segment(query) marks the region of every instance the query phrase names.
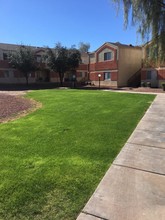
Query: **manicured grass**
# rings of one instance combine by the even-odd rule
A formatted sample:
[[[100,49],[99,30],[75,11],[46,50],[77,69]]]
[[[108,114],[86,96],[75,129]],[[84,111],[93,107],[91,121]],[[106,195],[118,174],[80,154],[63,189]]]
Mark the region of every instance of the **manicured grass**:
[[[95,189],[97,185],[128,138],[155,96],[149,95],[126,94],[98,91],[58,90],[41,90],[27,94],[28,97],[39,101],[43,104],[42,108],[18,120],[0,125],[0,150],[1,154],[0,161],[0,219],[5,220],[25,220],[29,219],[33,220],[71,220],[75,219]]]

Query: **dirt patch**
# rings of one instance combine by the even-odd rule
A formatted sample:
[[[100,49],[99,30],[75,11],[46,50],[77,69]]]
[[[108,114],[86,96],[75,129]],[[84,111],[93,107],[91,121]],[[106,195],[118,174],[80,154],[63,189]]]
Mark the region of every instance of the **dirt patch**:
[[[127,88],[123,88],[123,89],[136,92],[140,92],[153,93],[165,93],[162,89],[163,88],[151,88],[145,87],[131,88],[125,87]]]
[[[3,93],[0,93],[0,123],[8,122],[9,121],[14,120],[23,116],[24,116],[42,106],[41,105],[41,104],[33,100],[24,98],[25,97],[11,95]]]

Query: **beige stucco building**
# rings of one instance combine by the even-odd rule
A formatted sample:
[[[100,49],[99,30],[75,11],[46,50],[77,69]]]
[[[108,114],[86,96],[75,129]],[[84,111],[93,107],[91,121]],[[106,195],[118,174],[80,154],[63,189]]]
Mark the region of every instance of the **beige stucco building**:
[[[90,53],[81,53],[81,59],[82,61],[79,66],[76,70],[76,78],[77,82],[82,83],[86,81],[91,81],[92,84],[97,85],[101,82],[101,86],[117,87],[128,86],[128,83],[132,76],[141,68],[142,60],[142,48],[140,47],[130,45],[126,45],[118,43],[114,43],[106,42],[94,52]],[[21,45],[6,44],[0,43],[0,84],[19,83],[25,83],[25,79],[23,75],[15,69],[13,69],[9,63],[8,58],[8,53],[14,53]],[[59,78],[58,73],[56,73],[47,69],[43,67],[39,70],[31,73],[29,79],[29,83],[52,82],[56,83],[59,82]],[[40,63],[41,59],[45,53],[46,49],[42,47],[31,47],[35,52],[36,58],[36,62]],[[69,82],[72,77],[71,73],[65,73],[64,82]]]
[[[135,47],[131,45],[125,45],[118,43],[110,43],[108,42],[104,44],[93,53],[90,53],[90,79],[94,84],[98,84],[99,82],[99,76],[100,78],[101,85],[110,86],[120,87],[129,85],[128,84],[128,80],[141,68],[142,56],[142,48],[140,47]]]

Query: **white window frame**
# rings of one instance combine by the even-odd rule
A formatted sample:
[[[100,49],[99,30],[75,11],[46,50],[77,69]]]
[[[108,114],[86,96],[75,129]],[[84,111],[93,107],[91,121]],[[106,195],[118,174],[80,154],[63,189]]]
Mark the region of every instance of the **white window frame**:
[[[105,81],[110,80],[111,80],[111,72],[107,71],[108,72],[104,72],[104,79]]]
[[[112,60],[112,52],[110,50],[109,52],[105,52],[104,55],[104,61]]]

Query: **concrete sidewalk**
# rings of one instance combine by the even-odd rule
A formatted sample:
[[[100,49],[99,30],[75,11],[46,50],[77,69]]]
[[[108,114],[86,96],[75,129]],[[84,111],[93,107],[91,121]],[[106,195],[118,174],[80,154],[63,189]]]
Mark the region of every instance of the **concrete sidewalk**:
[[[76,220],[165,220],[165,94],[158,94],[154,101],[140,122],[115,160],[105,175],[94,193]]]

